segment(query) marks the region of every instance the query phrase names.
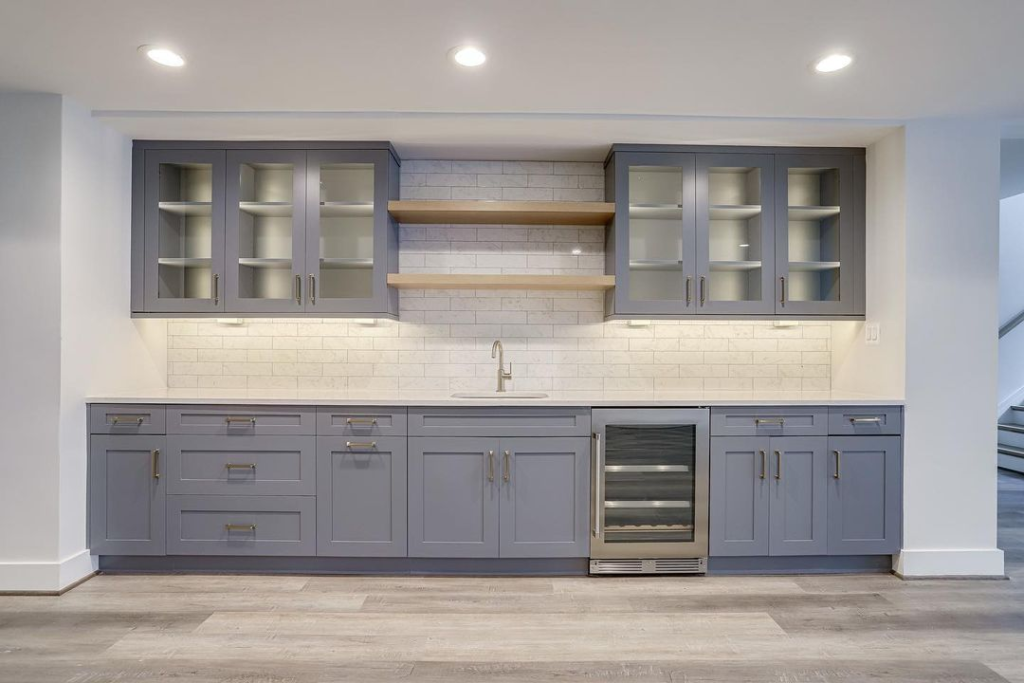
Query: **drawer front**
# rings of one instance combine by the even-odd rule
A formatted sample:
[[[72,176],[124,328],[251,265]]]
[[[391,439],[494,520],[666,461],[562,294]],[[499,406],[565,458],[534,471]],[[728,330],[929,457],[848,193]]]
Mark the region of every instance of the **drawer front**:
[[[387,407],[342,407],[322,406],[317,409],[317,434],[328,436],[361,437],[382,436],[403,436],[407,434],[407,410]]]
[[[541,407],[481,408],[474,407],[458,408],[409,408],[409,434],[413,436],[582,436],[591,434],[591,413],[589,408],[545,408]]]
[[[223,435],[316,435],[315,413],[315,407],[305,406],[298,407],[282,406],[201,406],[173,405],[167,407],[167,434]]]
[[[314,495],[316,490],[315,471],[316,436],[213,436],[173,435],[167,439],[166,454],[167,460],[168,492],[172,494],[251,495]]]
[[[711,436],[812,436],[827,435],[828,410],[824,407],[781,407],[760,406],[748,408],[713,408],[711,414]]]
[[[140,404],[92,404],[89,409],[89,421],[90,433],[97,434],[156,435],[166,433],[165,406]]]
[[[281,496],[271,497],[249,496],[217,496],[167,495],[167,555],[182,555],[316,556],[315,497]]]
[[[902,409],[897,406],[854,406],[850,407],[829,407],[829,435],[898,435],[902,433]]]

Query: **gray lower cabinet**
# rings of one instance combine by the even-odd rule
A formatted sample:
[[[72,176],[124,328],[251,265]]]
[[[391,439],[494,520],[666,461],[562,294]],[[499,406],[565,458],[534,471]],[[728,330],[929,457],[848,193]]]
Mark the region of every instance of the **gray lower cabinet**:
[[[787,555],[824,555],[827,551],[826,451],[827,437],[776,437],[771,439],[771,468],[773,477],[770,483],[769,500],[769,553],[774,556]]]
[[[409,441],[409,483],[408,490],[409,512],[409,557],[497,557],[499,552],[499,506],[498,439],[486,437],[411,437]]]
[[[89,453],[89,523],[90,549],[93,554],[118,555],[163,555],[165,551],[165,495],[164,460],[161,456],[166,438],[162,436],[93,435],[91,439]]]
[[[167,497],[167,555],[312,556],[316,554],[316,511],[315,498],[311,496],[228,496],[172,495]]]
[[[315,458],[316,450],[316,436],[228,436],[172,435],[167,438],[168,492],[172,494],[257,495],[314,495],[316,491]]]
[[[317,554],[321,556],[364,557],[403,557],[407,555],[407,442],[405,437],[381,437],[370,440],[330,436],[319,438],[317,442]]]
[[[828,553],[834,555],[890,554],[900,549],[901,531],[900,527],[902,492],[901,442],[899,436],[836,436],[830,438],[828,444],[831,469],[828,475]]]
[[[549,438],[518,438],[502,438],[499,445],[501,454],[500,537],[500,556],[526,558],[557,557],[586,557],[589,553],[589,522],[590,439],[571,437]]]
[[[769,488],[771,482],[768,463],[771,439],[767,437],[715,437],[711,442],[710,475],[711,487],[709,525],[709,553],[713,556],[767,556],[769,548]]]

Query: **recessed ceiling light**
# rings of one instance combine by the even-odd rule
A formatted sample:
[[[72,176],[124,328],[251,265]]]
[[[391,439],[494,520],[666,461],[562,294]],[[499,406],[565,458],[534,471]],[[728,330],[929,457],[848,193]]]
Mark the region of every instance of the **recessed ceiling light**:
[[[834,53],[825,56],[816,61],[813,66],[818,73],[829,73],[841,70],[847,67],[852,63],[853,59],[850,55],[839,53]]]
[[[143,53],[151,60],[161,65],[175,68],[184,66],[185,62],[184,58],[172,50],[164,47],[149,45],[144,45],[139,47],[139,52]]]
[[[484,52],[478,48],[473,46],[461,46],[453,48],[450,52],[451,57],[458,65],[469,67],[476,67],[482,65],[486,60],[486,56]]]

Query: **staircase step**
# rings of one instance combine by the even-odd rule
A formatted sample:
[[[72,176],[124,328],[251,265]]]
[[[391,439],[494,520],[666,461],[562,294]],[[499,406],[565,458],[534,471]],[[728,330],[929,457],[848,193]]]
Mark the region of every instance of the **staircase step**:
[[[1009,423],[998,423],[998,430],[1005,431],[1017,433],[1024,434],[1024,425]]]
[[[1024,449],[1011,447],[1002,445],[999,445],[997,450],[999,454],[1013,456],[1020,458],[1024,458]]]

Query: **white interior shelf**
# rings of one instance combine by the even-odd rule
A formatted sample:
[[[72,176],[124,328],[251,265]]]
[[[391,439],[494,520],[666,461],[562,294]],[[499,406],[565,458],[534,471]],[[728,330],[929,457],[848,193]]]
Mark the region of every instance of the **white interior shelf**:
[[[751,271],[762,267],[762,261],[710,261],[710,268],[712,271],[723,272]]]
[[[794,221],[813,221],[839,215],[840,211],[840,206],[788,206],[788,219]]]
[[[292,215],[293,206],[291,202],[271,202],[239,201],[239,209],[244,212],[254,216],[271,217],[280,217]]]
[[[160,210],[177,215],[188,216],[207,216],[211,215],[212,209],[212,202],[200,201],[160,201],[158,204]]]
[[[762,208],[760,205],[713,205],[709,207],[709,216],[711,220],[744,220],[752,218],[761,214]]]
[[[789,262],[788,267],[790,272],[817,272],[838,269],[842,266],[840,262],[830,261],[799,261],[797,262]]]
[[[369,269],[373,267],[373,258],[320,258],[321,269],[331,270],[334,269]]]
[[[172,257],[168,258],[158,258],[159,265],[177,268],[202,267],[207,267],[211,265],[211,258],[207,257]]]
[[[288,258],[256,258],[242,257],[238,259],[239,266],[246,266],[256,268],[286,268],[290,269],[292,265],[292,259]]]
[[[682,205],[670,203],[631,203],[629,206],[629,217],[634,218],[657,219],[679,219],[682,215]]]
[[[678,270],[682,264],[682,260],[652,259],[640,259],[638,260],[630,260],[629,265],[630,269],[637,270]]]
[[[321,216],[334,217],[372,217],[374,212],[374,207],[373,203],[359,202],[347,202],[325,201],[320,203],[320,210]]]

